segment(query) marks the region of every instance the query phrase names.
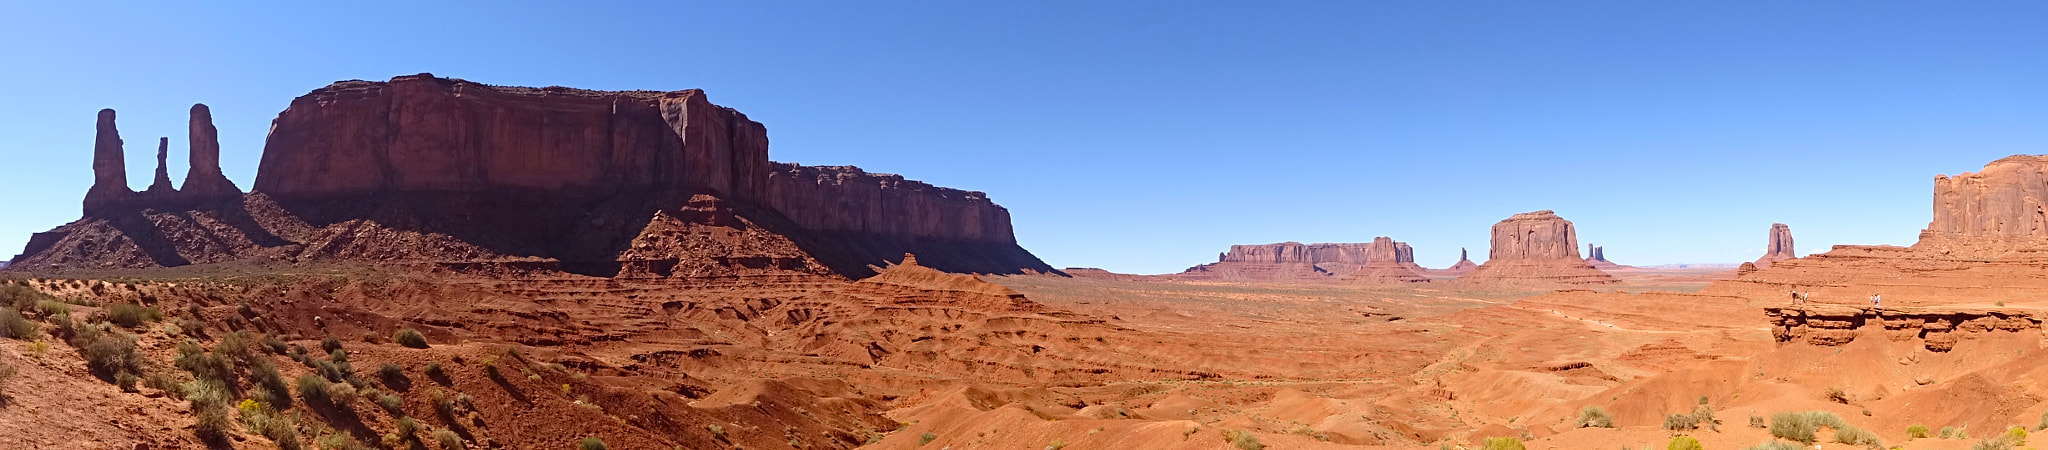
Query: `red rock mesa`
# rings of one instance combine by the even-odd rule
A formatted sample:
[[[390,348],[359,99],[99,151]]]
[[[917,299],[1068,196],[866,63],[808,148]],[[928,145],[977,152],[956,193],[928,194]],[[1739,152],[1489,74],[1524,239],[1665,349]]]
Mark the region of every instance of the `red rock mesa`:
[[[1517,285],[1566,285],[1607,284],[1619,282],[1615,278],[1589,265],[1577,252],[1577,241],[1572,223],[1547,210],[1514,215],[1493,225],[1488,261],[1458,280],[1464,282],[1478,282]]]

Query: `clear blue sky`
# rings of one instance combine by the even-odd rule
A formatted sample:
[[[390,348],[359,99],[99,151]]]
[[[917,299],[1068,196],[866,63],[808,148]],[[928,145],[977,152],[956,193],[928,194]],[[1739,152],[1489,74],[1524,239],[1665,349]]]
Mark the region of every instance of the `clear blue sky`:
[[[1447,266],[1463,246],[1484,259],[1490,224],[1513,213],[1551,208],[1577,224],[1581,242],[1605,245],[1610,259],[1626,264],[1740,262],[1760,255],[1770,222],[1789,223],[1804,253],[1843,243],[1911,244],[1929,218],[1932,176],[1970,171],[2007,154],[2048,153],[2048,10],[2040,2],[1321,2],[1172,2],[1108,4],[1104,2],[550,2],[483,7],[374,2],[217,4],[21,2],[0,3],[0,165],[0,257],[20,251],[30,234],[74,220],[89,184],[94,112],[119,109],[133,188],[147,187],[155,136],[172,137],[174,179],[184,174],[185,112],[194,101],[213,106],[228,176],[248,188],[269,121],[294,97],[331,82],[427,72],[495,84],[620,89],[707,89],[713,102],[740,109],[769,127],[772,159],[809,164],[848,164],[989,194],[1012,211],[1021,244],[1055,266],[1094,266],[1136,273],[1171,272],[1210,260],[1231,243],[1366,241],[1381,234],[1411,243],[1424,266]]]

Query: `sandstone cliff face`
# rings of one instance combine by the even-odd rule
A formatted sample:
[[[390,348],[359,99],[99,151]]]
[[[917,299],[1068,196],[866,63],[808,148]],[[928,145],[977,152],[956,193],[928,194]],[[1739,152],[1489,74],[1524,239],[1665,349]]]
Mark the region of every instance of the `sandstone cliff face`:
[[[209,107],[203,104],[195,104],[190,111],[188,136],[189,168],[179,191],[188,198],[202,200],[238,197],[241,193],[240,189],[222,173],[220,162],[220,151],[217,128],[213,125]]]
[[[141,194],[127,189],[113,110],[102,111],[95,149],[95,185],[84,201],[88,219],[36,236],[16,263],[23,270],[154,267],[244,260],[409,262],[475,270],[558,270],[597,276],[662,277],[733,277],[778,273],[859,278],[903,254],[915,252],[933,269],[977,273],[1059,273],[1016,244],[1007,212],[982,193],[942,188],[888,174],[871,174],[852,167],[807,167],[768,161],[766,128],[731,109],[711,104],[701,90],[616,92],[492,86],[422,74],[384,82],[344,81],[299,97],[273,121],[252,195],[243,195],[220,172],[216,129],[204,104],[191,109],[192,168],[183,191],[172,189],[165,168],[167,140],[161,143],[156,184]]]
[[[1797,258],[1793,240],[1788,225],[1781,223],[1774,223],[1770,229],[1769,236],[1765,255],[1754,262],[1754,269],[1765,269],[1777,262]]]
[[[1324,243],[1306,244],[1295,242],[1254,245],[1233,245],[1228,252],[1219,254],[1218,262],[1194,267],[1174,276],[1189,279],[1247,281],[1325,281],[1335,279],[1368,282],[1426,282],[1427,278],[1421,275],[1421,268],[1413,263],[1413,248],[1407,244],[1382,236],[1369,243]]]
[[[1459,281],[1516,285],[1572,285],[1617,283],[1618,280],[1588,264],[1578,253],[1575,231],[1572,223],[1547,210],[1516,214],[1493,225],[1489,261],[1459,279]]]
[[[2031,311],[1976,308],[1934,307],[1930,308],[1858,307],[1818,304],[1801,306],[1764,308],[1773,326],[1774,337],[1781,343],[1801,341],[1815,345],[1830,346],[1844,345],[1862,336],[1874,337],[1882,336],[1893,341],[1919,340],[1929,351],[1944,352],[1953,349],[1959,338],[1976,333],[2006,332],[2010,333],[2029,332],[2038,335],[2042,329],[2042,318]]]
[[[625,190],[672,189],[705,190],[742,200],[757,198],[767,167],[765,128],[735,111],[711,104],[701,90],[604,92],[555,87],[537,89],[493,86],[423,74],[395,78],[388,82],[344,81],[297,98],[272,124],[254,189],[284,199],[315,198],[413,192],[443,192],[489,194],[543,193],[555,197],[595,197]]]
[[[116,124],[116,112],[111,109],[103,109],[98,114],[93,159],[95,182],[86,194],[84,201],[84,211],[87,216],[128,202],[134,193],[127,185],[123,141],[119,136]]]
[[[1955,253],[1968,257],[1994,257],[2001,253],[2015,250],[2048,248],[2048,155],[2015,155],[1991,162],[1979,173],[1964,173],[1953,176],[1940,175],[1935,178],[1932,219],[1915,248]]]

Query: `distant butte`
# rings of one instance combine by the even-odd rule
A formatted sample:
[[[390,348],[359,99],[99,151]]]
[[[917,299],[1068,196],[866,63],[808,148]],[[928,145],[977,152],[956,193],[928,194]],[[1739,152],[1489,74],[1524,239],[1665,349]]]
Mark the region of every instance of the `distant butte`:
[[[1218,262],[1196,266],[1170,277],[1177,279],[1228,281],[1329,281],[1338,280],[1371,283],[1402,283],[1427,282],[1421,267],[1414,264],[1412,247],[1387,237],[1376,237],[1372,243],[1327,243],[1305,244],[1295,242],[1255,245],[1233,245],[1227,253],[1219,254]]]
[[[1548,210],[1513,215],[1493,225],[1488,262],[1456,280],[1460,282],[1489,283],[1511,285],[1593,285],[1619,283],[1617,279],[1587,263],[1578,253],[1576,236],[1573,224]]]

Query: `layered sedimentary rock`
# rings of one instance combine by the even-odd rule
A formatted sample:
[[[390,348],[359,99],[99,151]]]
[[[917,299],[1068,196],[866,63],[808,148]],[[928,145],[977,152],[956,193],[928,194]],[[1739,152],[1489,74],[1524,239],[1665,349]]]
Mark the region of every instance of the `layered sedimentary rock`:
[[[1788,225],[1781,223],[1774,223],[1770,228],[1768,241],[1765,254],[1753,263],[1755,269],[1761,269],[1768,268],[1776,262],[1797,258],[1793,240]]]
[[[299,97],[273,121],[251,195],[244,196],[220,173],[216,131],[204,104],[192,108],[192,169],[183,192],[172,190],[161,172],[156,189],[141,197],[126,189],[113,111],[102,111],[95,155],[96,183],[86,200],[87,219],[37,236],[15,266],[29,269],[147,267],[244,260],[342,260],[424,263],[466,270],[557,270],[601,276],[733,277],[775,272],[864,278],[879,264],[911,251],[924,256],[922,266],[954,272],[1058,273],[1015,244],[1007,211],[978,192],[949,189],[850,167],[807,167],[768,161],[766,128],[734,110],[709,103],[702,91],[606,91],[492,86],[422,74],[383,82],[343,81]]]
[[[202,104],[195,104],[190,111],[188,135],[189,167],[179,191],[186,199],[207,200],[237,197],[243,192],[223,174],[220,164],[220,151],[217,128],[213,125],[209,106]]]
[[[1457,280],[1461,281],[1517,285],[1576,285],[1617,283],[1617,279],[1589,265],[1578,253],[1575,231],[1571,222],[1560,217],[1548,210],[1513,215],[1493,225],[1488,262]]]
[[[1860,337],[1881,337],[1894,341],[1920,341],[1929,351],[1944,352],[1953,349],[1959,339],[1972,334],[1999,332],[2041,334],[2043,320],[2036,312],[2023,309],[1938,307],[1857,307],[1837,305],[1804,305],[1764,308],[1771,322],[1775,339],[1780,343],[1804,342],[1816,345],[1835,346],[1846,344]]]
[[[1990,162],[1978,173],[1966,172],[1955,176],[1939,175],[1935,177],[1932,218],[1915,248],[1966,257],[1995,258],[2009,252],[2048,249],[2048,155],[2016,155]]]
[[[1217,262],[1193,267],[1175,276],[1179,278],[1243,281],[1322,281],[1334,279],[1375,282],[1382,281],[1414,282],[1427,281],[1413,261],[1413,247],[1386,237],[1376,237],[1372,243],[1324,243],[1306,244],[1295,242],[1253,245],[1232,245],[1229,251],[1219,254]]]

